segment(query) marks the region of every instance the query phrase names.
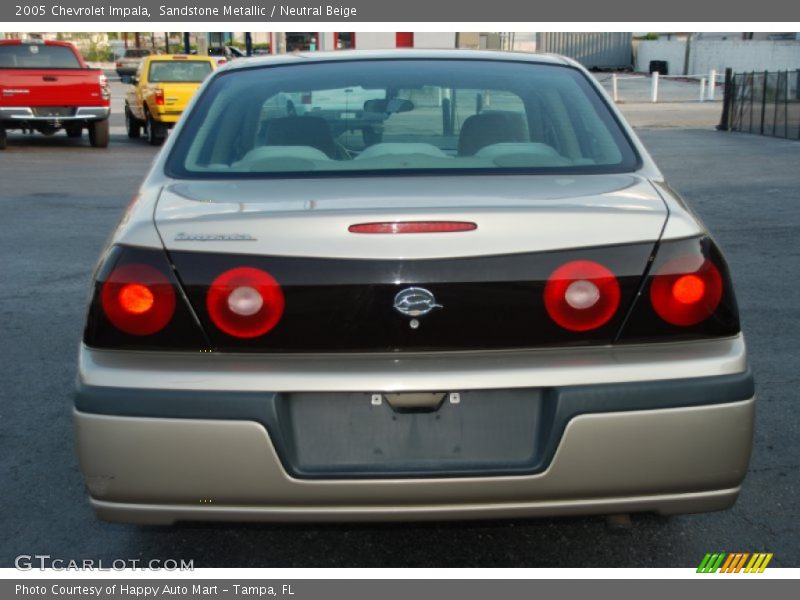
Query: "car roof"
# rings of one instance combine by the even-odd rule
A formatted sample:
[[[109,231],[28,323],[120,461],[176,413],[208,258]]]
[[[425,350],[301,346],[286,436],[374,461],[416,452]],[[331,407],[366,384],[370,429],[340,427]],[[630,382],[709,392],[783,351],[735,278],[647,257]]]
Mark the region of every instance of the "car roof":
[[[326,51],[305,51],[251,58],[246,61],[237,61],[230,63],[223,68],[228,71],[239,69],[280,64],[323,62],[356,60],[405,59],[437,59],[528,62],[539,64],[572,65],[573,63],[561,56],[550,54],[454,49],[433,50],[425,49],[390,49],[388,50],[348,50]]]

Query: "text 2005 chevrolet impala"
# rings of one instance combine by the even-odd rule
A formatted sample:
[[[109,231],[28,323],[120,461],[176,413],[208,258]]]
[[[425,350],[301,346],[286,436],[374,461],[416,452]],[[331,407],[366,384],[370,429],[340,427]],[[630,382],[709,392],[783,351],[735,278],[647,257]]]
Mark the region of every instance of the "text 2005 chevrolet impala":
[[[671,513],[724,509],[734,503],[746,472],[752,440],[754,391],[728,268],[711,236],[666,183],[646,151],[587,72],[559,57],[475,52],[394,51],[378,53],[298,54],[243,62],[217,72],[205,83],[165,146],[99,261],[81,349],[75,415],[80,460],[93,507],[103,519],[152,523],[194,520],[438,519],[653,511]],[[304,111],[301,104],[335,89],[336,110]],[[367,114],[381,126],[367,141],[359,129]]]

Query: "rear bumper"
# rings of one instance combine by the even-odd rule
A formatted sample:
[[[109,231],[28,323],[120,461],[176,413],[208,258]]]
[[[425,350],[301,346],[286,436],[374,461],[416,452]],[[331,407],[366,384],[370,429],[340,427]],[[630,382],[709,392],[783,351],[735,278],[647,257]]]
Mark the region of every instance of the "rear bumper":
[[[177,110],[171,107],[166,108],[154,107],[151,111],[152,116],[157,122],[167,126],[172,126],[179,120],[183,112],[183,108]]]
[[[39,116],[35,114],[33,109],[29,107],[0,107],[0,121],[12,122],[16,121],[39,122],[55,122],[84,121],[103,120],[108,118],[110,114],[110,107],[77,107],[73,115],[65,116]]]
[[[75,418],[78,453],[87,486],[98,515],[109,520],[167,523],[177,520],[320,520],[480,518],[649,511],[667,513],[721,510],[733,504],[747,469],[752,442],[755,394],[741,335],[731,339],[630,348],[500,353],[459,353],[422,356],[236,356],[97,351],[82,347]],[[542,409],[531,417],[530,444],[539,447],[530,462],[474,469],[462,462],[447,462],[451,446],[431,444],[435,437],[422,435],[438,426],[442,439],[460,441],[464,454],[471,448],[498,450],[486,441],[509,435],[508,418],[487,437],[468,437],[469,406],[485,401],[505,412],[507,406],[525,407],[528,397]],[[461,402],[424,415],[397,415],[397,420],[371,421],[370,393],[400,390],[462,391]],[[437,452],[432,467],[416,456],[415,469],[387,472],[375,467],[391,463],[389,449],[418,449],[426,443]],[[311,427],[308,419],[329,400],[335,407],[364,406],[344,418],[329,410]],[[312,469],[321,456],[328,471]],[[315,438],[330,444],[321,452]],[[360,433],[375,428],[372,439]],[[370,462],[374,450],[384,454]],[[316,446],[317,456],[306,460]]]
[[[749,459],[752,436],[754,399],[724,404],[679,408],[580,415],[569,422],[551,464],[541,473],[519,476],[436,478],[309,480],[290,476],[284,468],[266,429],[253,421],[125,417],[75,412],[78,452],[92,504],[99,517],[114,521],[166,524],[179,520],[385,520],[487,518],[651,511],[667,514],[727,509],[735,502]]]

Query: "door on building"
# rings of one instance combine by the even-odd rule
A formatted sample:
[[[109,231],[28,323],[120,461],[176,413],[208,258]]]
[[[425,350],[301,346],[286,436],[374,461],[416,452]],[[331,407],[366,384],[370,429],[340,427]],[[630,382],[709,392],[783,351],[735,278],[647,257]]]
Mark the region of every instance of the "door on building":
[[[405,47],[414,47],[414,32],[396,32],[396,47],[400,48]]]
[[[299,51],[319,50],[320,46],[319,41],[319,32],[286,32],[286,48],[288,52]]]
[[[355,42],[356,38],[356,34],[353,32],[334,32],[334,49],[352,49],[356,47]]]

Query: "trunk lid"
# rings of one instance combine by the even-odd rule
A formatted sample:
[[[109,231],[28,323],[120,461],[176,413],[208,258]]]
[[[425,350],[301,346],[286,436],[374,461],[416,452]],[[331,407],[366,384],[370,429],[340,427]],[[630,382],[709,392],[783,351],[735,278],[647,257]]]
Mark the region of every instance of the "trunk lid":
[[[657,241],[667,217],[666,206],[648,180],[632,175],[572,176],[439,177],[324,179],[288,179],[237,181],[199,181],[170,184],[162,192],[155,213],[155,222],[167,249],[252,255],[368,259],[433,259],[536,252]],[[363,222],[414,221],[474,221],[478,229],[469,232],[390,235],[350,233],[348,227]]]

